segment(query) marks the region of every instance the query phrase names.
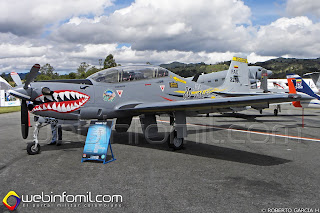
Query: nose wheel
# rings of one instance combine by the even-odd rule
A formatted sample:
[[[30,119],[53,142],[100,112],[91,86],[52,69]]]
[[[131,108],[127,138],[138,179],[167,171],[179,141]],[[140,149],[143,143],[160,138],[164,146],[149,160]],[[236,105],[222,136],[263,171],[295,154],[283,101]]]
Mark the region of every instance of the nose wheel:
[[[39,132],[42,127],[47,126],[47,125],[52,123],[57,124],[58,121],[56,119],[50,118],[39,117],[35,117],[36,122],[34,131],[33,136],[33,142],[27,144],[27,152],[29,155],[33,155],[41,153],[40,152],[40,145],[38,139]]]
[[[37,142],[37,144],[34,142],[30,142],[32,143],[28,143],[27,147],[27,151],[29,155],[34,155],[39,153],[40,151],[40,146]]]

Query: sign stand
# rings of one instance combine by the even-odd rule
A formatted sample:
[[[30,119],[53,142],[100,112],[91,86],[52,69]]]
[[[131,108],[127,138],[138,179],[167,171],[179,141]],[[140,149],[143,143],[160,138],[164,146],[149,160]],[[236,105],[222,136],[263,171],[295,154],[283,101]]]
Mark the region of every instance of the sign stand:
[[[90,127],[89,127],[83,152],[83,154],[81,162],[87,161],[89,160],[100,161],[104,164],[117,160],[114,157],[110,141],[111,132],[112,132],[113,121],[108,121],[104,122],[98,121],[92,121]],[[109,147],[110,147],[111,155],[111,159],[107,161],[107,156]]]

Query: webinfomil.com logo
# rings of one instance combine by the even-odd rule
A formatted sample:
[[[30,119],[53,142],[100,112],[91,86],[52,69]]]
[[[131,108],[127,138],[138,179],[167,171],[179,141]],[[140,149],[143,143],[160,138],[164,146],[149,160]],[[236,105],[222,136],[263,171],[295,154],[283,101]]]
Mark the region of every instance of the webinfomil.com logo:
[[[13,191],[11,191],[4,197],[3,202],[3,204],[11,211],[15,210],[19,205],[21,201],[20,197]],[[14,206],[13,204],[12,206],[7,203],[9,202],[7,202],[9,197],[11,197],[11,196],[15,198],[16,198],[16,202]]]

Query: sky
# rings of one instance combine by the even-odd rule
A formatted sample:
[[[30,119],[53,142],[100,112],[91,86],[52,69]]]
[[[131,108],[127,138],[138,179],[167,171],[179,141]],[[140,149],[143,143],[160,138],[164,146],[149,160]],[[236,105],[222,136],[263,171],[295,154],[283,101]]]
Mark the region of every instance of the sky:
[[[59,72],[75,72],[80,63],[84,62],[99,68],[99,59],[104,59],[109,54],[113,54],[116,62],[123,65],[134,64],[144,64],[148,62],[155,65],[177,61],[185,63],[194,63],[203,62],[210,64],[229,60],[235,55],[247,56],[249,62],[253,63],[279,57],[292,58],[318,58],[320,54],[320,1],[312,0],[168,0],[60,0],[51,1],[32,0],[16,2],[9,0],[1,0],[0,7],[0,72],[28,72],[34,63],[42,65],[49,63]]]

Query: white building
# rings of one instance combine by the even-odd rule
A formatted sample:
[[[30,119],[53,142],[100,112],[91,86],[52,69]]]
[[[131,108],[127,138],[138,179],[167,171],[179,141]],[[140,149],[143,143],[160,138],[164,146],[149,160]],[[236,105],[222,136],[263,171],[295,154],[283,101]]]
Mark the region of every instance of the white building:
[[[12,89],[11,85],[6,81],[2,78],[0,76],[0,107],[15,106],[20,106],[20,100],[15,98],[16,97],[11,96],[7,91],[11,89]]]

